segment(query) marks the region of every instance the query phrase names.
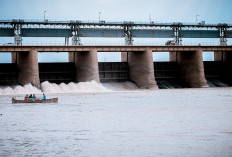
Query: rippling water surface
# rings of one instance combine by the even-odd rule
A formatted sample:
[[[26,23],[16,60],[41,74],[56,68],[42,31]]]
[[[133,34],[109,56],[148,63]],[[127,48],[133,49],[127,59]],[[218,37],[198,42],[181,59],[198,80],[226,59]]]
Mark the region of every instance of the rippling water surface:
[[[48,97],[59,96],[59,103],[55,104],[12,104],[11,99],[12,95],[0,95],[0,156],[14,157],[25,156],[57,156],[104,157],[124,157],[184,156],[193,157],[198,156],[232,157],[232,88],[181,89],[163,90],[124,90],[106,84],[105,87],[111,86],[111,90],[99,92],[91,92],[48,94]],[[128,88],[132,85],[126,85]],[[22,95],[15,95],[19,97]]]

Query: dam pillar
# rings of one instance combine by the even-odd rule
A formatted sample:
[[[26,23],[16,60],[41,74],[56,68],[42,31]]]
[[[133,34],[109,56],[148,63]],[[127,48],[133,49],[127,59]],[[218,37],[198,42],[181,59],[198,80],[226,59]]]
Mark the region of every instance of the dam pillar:
[[[223,61],[223,52],[219,51],[215,51],[214,54],[214,61]]]
[[[21,85],[25,85],[29,83],[30,83],[34,86],[38,88],[40,88],[39,70],[38,63],[38,55],[37,50],[32,50],[28,52],[18,52],[17,56],[17,60],[18,76],[18,83]]]
[[[180,78],[189,86],[195,88],[208,87],[207,81],[206,81],[205,77],[203,61],[202,50],[198,49],[200,50],[194,51],[190,51],[178,52],[177,55],[177,59],[179,67],[180,74]]]
[[[226,51],[222,53],[223,63],[223,73],[224,73],[223,75],[225,79],[226,81],[227,79],[228,83],[232,84],[232,51],[227,51],[226,53]]]
[[[121,52],[121,62],[128,62],[128,52]]]
[[[128,56],[129,72],[131,81],[135,82],[136,85],[141,88],[152,89],[157,89],[158,87],[155,80],[154,71],[154,66],[153,61],[152,50],[148,49],[148,50],[141,52],[130,52]]]
[[[17,52],[11,52],[11,63],[17,63]]]
[[[68,52],[68,57],[69,63],[74,63],[75,61],[75,53],[73,52]]]
[[[93,80],[97,82],[100,82],[99,76],[98,59],[97,53],[97,49],[92,49],[92,50],[84,52],[76,52],[75,54],[75,58],[76,76],[76,81],[81,82],[91,81]]]
[[[177,52],[169,52],[169,61],[172,62],[176,62],[177,60]]]

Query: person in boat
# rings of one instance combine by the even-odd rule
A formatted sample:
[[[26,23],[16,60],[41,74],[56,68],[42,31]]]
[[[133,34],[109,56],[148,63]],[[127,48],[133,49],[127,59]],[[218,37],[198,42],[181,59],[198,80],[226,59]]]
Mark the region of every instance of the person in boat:
[[[43,99],[41,100],[46,100],[46,96],[43,92]]]
[[[32,99],[33,97],[31,93],[29,96],[29,99]]]
[[[32,97],[35,101],[36,97],[35,94],[34,93]]]
[[[24,99],[26,100],[30,99],[29,98],[28,94],[27,94]]]

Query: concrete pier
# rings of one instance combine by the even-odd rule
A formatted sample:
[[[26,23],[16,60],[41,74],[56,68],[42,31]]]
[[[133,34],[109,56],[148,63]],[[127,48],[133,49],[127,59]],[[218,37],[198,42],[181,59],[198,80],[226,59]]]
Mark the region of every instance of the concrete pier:
[[[121,52],[121,62],[127,62],[128,60],[128,52]]]
[[[169,61],[172,62],[176,62],[177,60],[177,52],[169,52]]]
[[[214,52],[214,61],[223,61],[223,52],[219,51],[215,51],[217,52]]]
[[[68,59],[70,63],[74,63],[75,61],[75,53],[73,52],[68,52]]]
[[[204,68],[203,61],[202,50],[200,49],[196,51],[177,52],[177,59],[179,67],[180,73],[180,78],[189,86],[194,88],[207,87],[208,87],[207,82],[205,78]]]
[[[224,69],[223,74],[224,72],[223,76],[225,79],[226,81],[227,79],[228,83],[232,84],[232,51],[226,51],[228,52],[223,52],[222,54],[223,60],[222,58],[223,64],[223,71]]]
[[[21,85],[26,85],[26,84],[30,83],[34,86],[38,88],[40,88],[39,70],[38,63],[38,55],[36,50],[32,50],[29,52],[21,52],[17,54],[17,59],[18,77],[18,83]]]
[[[11,63],[17,63],[17,52],[12,52],[11,55]]]
[[[94,48],[89,51],[85,52],[81,52],[75,53],[75,58],[76,76],[76,81],[81,82],[91,81],[93,80],[97,82],[100,82],[99,76],[98,63],[97,49],[94,49]]]
[[[130,77],[131,81],[135,82],[137,86],[141,88],[151,89],[155,88],[154,89],[158,88],[155,80],[154,73],[153,59],[152,54],[152,50],[148,49],[148,50],[141,52],[130,52],[128,57],[129,69]]]

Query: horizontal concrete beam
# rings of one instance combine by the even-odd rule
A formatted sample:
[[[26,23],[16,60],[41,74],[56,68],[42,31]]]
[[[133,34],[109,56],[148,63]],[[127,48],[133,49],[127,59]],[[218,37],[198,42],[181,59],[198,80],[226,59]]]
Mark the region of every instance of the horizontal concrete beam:
[[[196,50],[200,49],[203,51],[232,51],[232,45],[228,46],[21,46],[5,45],[1,45],[0,48],[0,52],[16,52],[27,51],[31,51],[31,49],[36,49],[36,51],[41,52],[83,52],[90,51],[93,49],[97,49],[98,52],[129,52],[134,51],[132,52],[141,51],[145,51],[149,49],[154,52],[167,52],[186,51],[198,51]]]

